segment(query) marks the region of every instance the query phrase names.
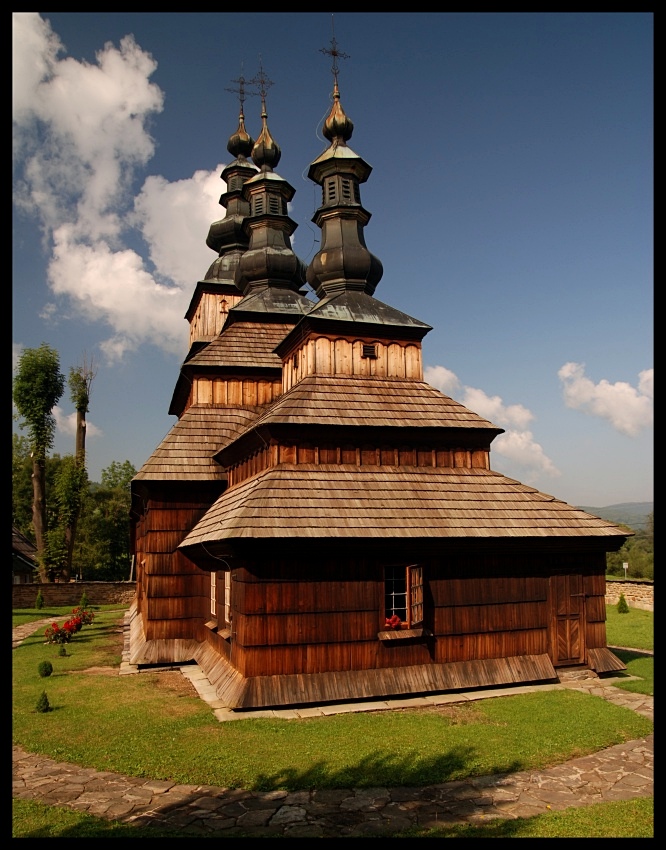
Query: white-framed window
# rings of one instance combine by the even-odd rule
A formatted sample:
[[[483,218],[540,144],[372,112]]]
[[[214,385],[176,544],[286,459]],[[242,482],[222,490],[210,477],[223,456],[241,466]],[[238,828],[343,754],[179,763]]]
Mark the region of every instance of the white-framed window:
[[[216,619],[217,613],[217,576],[216,572],[210,572],[210,612],[212,617]]]
[[[423,623],[424,614],[423,595],[423,569],[422,565],[387,565],[384,569],[384,614],[387,622],[394,618],[399,618],[398,628],[408,629]]]
[[[231,570],[224,571],[224,620],[226,624],[231,625]]]

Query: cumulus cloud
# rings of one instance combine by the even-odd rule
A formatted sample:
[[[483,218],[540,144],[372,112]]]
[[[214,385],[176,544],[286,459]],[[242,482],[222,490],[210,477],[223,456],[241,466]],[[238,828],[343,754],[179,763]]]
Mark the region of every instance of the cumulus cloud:
[[[56,405],[53,410],[53,415],[56,421],[56,427],[59,433],[74,437],[76,435],[77,413],[75,411],[67,415],[60,406]],[[90,420],[86,419],[86,439],[103,436],[103,431],[94,424]]]
[[[62,312],[101,323],[111,332],[99,345],[109,361],[118,360],[145,342],[182,355],[187,349],[187,327],[184,316],[194,283],[202,277],[215,256],[204,244],[210,222],[225,215],[217,200],[226,187],[219,177],[222,165],[211,171],[197,171],[192,177],[171,183],[158,176],[149,176],[137,193],[135,182],[155,151],[149,123],[163,108],[164,94],[150,79],[158,64],[129,34],[116,46],[108,42],[96,55],[95,64],[66,57],[65,48],[46,20],[35,12],[13,12],[14,203],[39,223],[49,253],[48,283],[56,299],[42,307],[39,315],[55,321]],[[135,248],[138,239],[147,245],[147,261]]]
[[[434,366],[424,369],[424,379],[442,392],[455,398],[471,410],[495,424],[505,429],[505,433],[498,436],[492,443],[493,451],[507,460],[516,471],[515,475],[535,486],[540,476],[558,477],[561,473],[536,440],[528,427],[534,418],[534,414],[521,404],[505,404],[499,395],[490,396],[480,389],[462,385],[454,373],[442,366]]]
[[[585,375],[585,364],[568,362],[559,369],[558,374],[563,387],[563,395],[566,406],[606,420],[619,432],[631,437],[637,436],[642,430],[653,426],[653,368],[639,372],[637,388],[624,381],[612,383],[603,378],[596,384]]]
[[[21,356],[24,349],[24,345],[20,343],[12,342],[12,373],[15,373]]]

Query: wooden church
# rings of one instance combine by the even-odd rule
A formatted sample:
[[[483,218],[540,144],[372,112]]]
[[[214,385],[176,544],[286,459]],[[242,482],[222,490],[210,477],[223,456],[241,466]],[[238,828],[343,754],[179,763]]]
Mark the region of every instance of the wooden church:
[[[132,481],[132,528],[138,587],[131,611],[130,662],[141,667],[197,661],[228,708],[243,710],[555,681],[563,668],[588,668],[600,674],[625,668],[605,645],[605,553],[621,548],[628,532],[490,469],[491,442],[503,430],[424,382],[421,341],[432,328],[373,297],[384,269],[365,244],[364,229],[370,218],[359,193],[372,168],[347,145],[354,129],[341,104],[333,39],[333,105],[323,127],[329,145],[311,164],[307,176],[322,188],[322,201],[312,220],[321,230],[321,248],[307,267],[292,251],[290,238],[296,227],[286,211],[295,189],[275,171],[282,153],[268,130],[265,74],[258,75],[262,128],[256,143],[245,129],[243,77],[239,80],[240,122],[227,147],[234,160],[223,170],[225,216],[211,225],[206,244],[219,254],[195,289],[187,315],[191,346],[179,374],[169,410],[178,420]],[[305,296],[306,281],[318,300]]]

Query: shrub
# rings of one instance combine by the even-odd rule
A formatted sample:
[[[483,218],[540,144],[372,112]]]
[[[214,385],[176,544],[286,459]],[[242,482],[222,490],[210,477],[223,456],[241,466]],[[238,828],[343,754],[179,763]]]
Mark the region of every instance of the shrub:
[[[48,697],[45,691],[43,691],[40,696],[37,702],[35,707],[37,712],[44,713],[48,712],[52,710],[49,702]]]
[[[45,630],[45,636],[48,644],[62,644],[70,642],[71,639],[74,632],[74,629],[69,620],[62,628],[55,622]]]
[[[48,677],[53,673],[53,667],[50,661],[44,659],[38,666],[39,676],[43,678]]]
[[[93,623],[95,614],[90,610],[86,610],[86,607],[80,606],[71,610],[74,619],[80,620],[82,625],[89,625]]]
[[[39,589],[36,597],[35,604],[35,608],[38,609],[42,609],[44,604],[44,600],[41,591],[41,589]]]
[[[625,597],[623,593],[621,593],[617,604],[617,611],[621,614],[625,613],[629,613],[629,607]]]
[[[87,608],[89,606],[89,602],[87,594],[85,590],[84,590],[80,599],[79,603],[79,607],[83,609]]]

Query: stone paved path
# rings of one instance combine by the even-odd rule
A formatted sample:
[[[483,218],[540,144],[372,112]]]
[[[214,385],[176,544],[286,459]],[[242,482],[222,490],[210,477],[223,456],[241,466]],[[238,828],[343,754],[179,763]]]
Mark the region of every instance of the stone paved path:
[[[196,835],[314,837],[353,837],[389,835],[416,825],[423,827],[456,823],[483,823],[495,818],[514,818],[613,800],[624,800],[653,795],[653,734],[546,770],[493,775],[423,787],[257,792],[141,779],[69,765],[13,748],[13,796],[71,808],[127,823],[184,829]],[[653,698],[613,688],[611,679],[576,679],[537,689],[566,687],[595,694],[653,719]],[[444,695],[449,702],[498,696],[497,689],[468,695]],[[183,668],[196,686],[201,679],[191,667]],[[23,629],[23,638],[43,625],[34,623]],[[536,688],[512,688],[498,693],[517,693]],[[219,720],[228,720],[223,711],[214,711]],[[393,701],[403,707],[405,701]]]

